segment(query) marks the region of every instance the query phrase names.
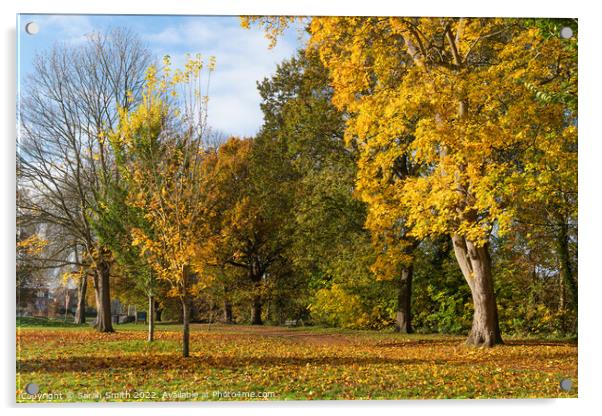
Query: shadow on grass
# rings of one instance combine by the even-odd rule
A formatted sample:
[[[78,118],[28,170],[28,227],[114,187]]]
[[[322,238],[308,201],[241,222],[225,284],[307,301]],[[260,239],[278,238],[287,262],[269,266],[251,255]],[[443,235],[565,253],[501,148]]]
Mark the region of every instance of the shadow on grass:
[[[198,368],[225,369],[243,369],[251,367],[285,367],[326,366],[331,367],[346,366],[392,365],[402,367],[412,365],[424,365],[428,366],[437,365],[459,367],[494,364],[492,360],[475,358],[467,360],[447,360],[439,358],[435,359],[370,357],[341,357],[333,356],[311,357],[254,356],[238,357],[204,355],[194,354],[190,357],[184,359],[178,354],[169,354],[133,356],[104,357],[78,356],[55,359],[34,359],[17,361],[17,367],[21,373],[40,371],[49,373],[72,372],[84,372],[88,373],[111,370],[133,370],[145,371],[188,370]],[[538,363],[546,360],[567,359],[567,353],[556,353],[534,354],[530,356],[535,368]]]
[[[548,346],[577,346],[578,344],[577,340],[571,339],[564,340],[560,341],[548,340],[538,340],[520,339],[515,340],[505,340],[505,345],[514,346],[527,346],[531,347]]]
[[[250,357],[225,357],[193,355],[187,358],[183,358],[177,354],[151,356],[150,358],[121,356],[113,358],[83,356],[55,359],[35,359],[18,361],[18,368],[21,373],[40,371],[51,373],[56,373],[73,371],[78,372],[90,372],[112,370],[125,370],[136,369],[142,371],[187,369],[193,368],[234,369],[250,367],[303,366],[311,365],[342,366],[358,365],[358,366],[391,364],[400,366],[433,363],[433,360],[404,359],[373,357],[282,357],[278,356]]]
[[[393,348],[397,348],[410,347],[419,345],[426,346],[443,346],[447,347],[461,345],[463,341],[461,341],[456,338],[451,338],[446,340],[438,339],[409,339],[401,341],[389,342],[382,342],[375,345],[378,347]]]

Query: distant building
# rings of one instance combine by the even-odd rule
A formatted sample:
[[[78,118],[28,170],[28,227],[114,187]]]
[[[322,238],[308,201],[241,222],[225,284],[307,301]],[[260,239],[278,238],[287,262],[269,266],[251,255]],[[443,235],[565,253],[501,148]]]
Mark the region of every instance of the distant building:
[[[68,289],[60,287],[53,290],[47,287],[27,288],[29,287],[21,288],[17,296],[17,316],[28,316],[52,318],[64,317],[65,314],[73,316],[77,307],[77,289]]]
[[[40,316],[47,317],[49,308],[50,298],[50,292],[48,288],[27,288],[21,288],[17,294],[17,316]]]

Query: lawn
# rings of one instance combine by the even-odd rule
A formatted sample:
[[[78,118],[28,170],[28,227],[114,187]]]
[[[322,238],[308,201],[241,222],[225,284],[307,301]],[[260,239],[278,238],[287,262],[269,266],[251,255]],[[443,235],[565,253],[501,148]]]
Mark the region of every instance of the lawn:
[[[155,342],[146,343],[145,325],[117,325],[115,334],[95,333],[90,327],[24,320],[17,323],[17,402],[112,401],[257,400],[500,398],[577,397],[577,343],[568,341],[506,339],[505,345],[487,349],[478,349],[463,345],[463,337],[440,335],[404,335],[387,332],[342,330],[304,327],[298,328],[209,325],[192,324],[191,358],[180,358],[180,328],[176,325],[158,325]],[[27,382],[39,385],[39,394],[32,396],[24,393]],[[560,390],[559,383],[565,377],[573,381],[572,389],[567,392]]]

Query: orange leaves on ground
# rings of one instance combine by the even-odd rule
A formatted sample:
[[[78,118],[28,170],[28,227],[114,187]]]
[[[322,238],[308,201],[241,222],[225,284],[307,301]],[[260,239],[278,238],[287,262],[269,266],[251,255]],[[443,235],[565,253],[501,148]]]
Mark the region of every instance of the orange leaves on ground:
[[[21,330],[19,335],[18,382],[23,385],[33,380],[40,384],[43,392],[100,393],[104,400],[133,400],[102,395],[126,390],[133,392],[155,392],[149,400],[182,400],[171,396],[163,396],[164,392],[184,391],[197,393],[196,400],[219,400],[211,392],[225,390],[275,392],[273,399],[366,399],[525,397],[575,397],[578,391],[560,392],[559,381],[566,377],[577,383],[577,347],[576,343],[527,340],[511,340],[505,345],[485,350],[465,346],[461,337],[417,335],[407,336],[375,332],[311,329],[261,328],[238,326],[193,325],[191,337],[191,357],[183,360],[179,355],[179,333],[171,330],[158,330],[156,343],[144,342],[145,332],[141,330],[126,330],[113,334],[102,334],[86,330]]]

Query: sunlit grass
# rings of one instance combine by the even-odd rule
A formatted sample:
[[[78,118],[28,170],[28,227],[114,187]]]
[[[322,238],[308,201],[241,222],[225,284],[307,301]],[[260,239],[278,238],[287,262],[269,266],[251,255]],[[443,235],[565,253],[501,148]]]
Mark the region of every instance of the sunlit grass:
[[[192,325],[191,358],[180,358],[180,326],[176,324],[161,324],[157,326],[156,342],[146,343],[146,326],[141,324],[116,325],[117,333],[99,334],[88,326],[49,327],[26,325],[18,329],[17,402],[29,402],[33,400],[52,401],[41,396],[31,397],[23,393],[26,383],[36,382],[40,387],[40,393],[54,393],[53,401],[215,400],[366,399],[577,397],[577,344],[573,342],[542,340],[508,340],[506,345],[488,349],[477,349],[465,346],[463,337],[440,335],[402,335],[393,333],[304,327],[293,328],[228,325]],[[573,389],[569,392],[560,391],[559,383],[564,377],[573,380]]]

